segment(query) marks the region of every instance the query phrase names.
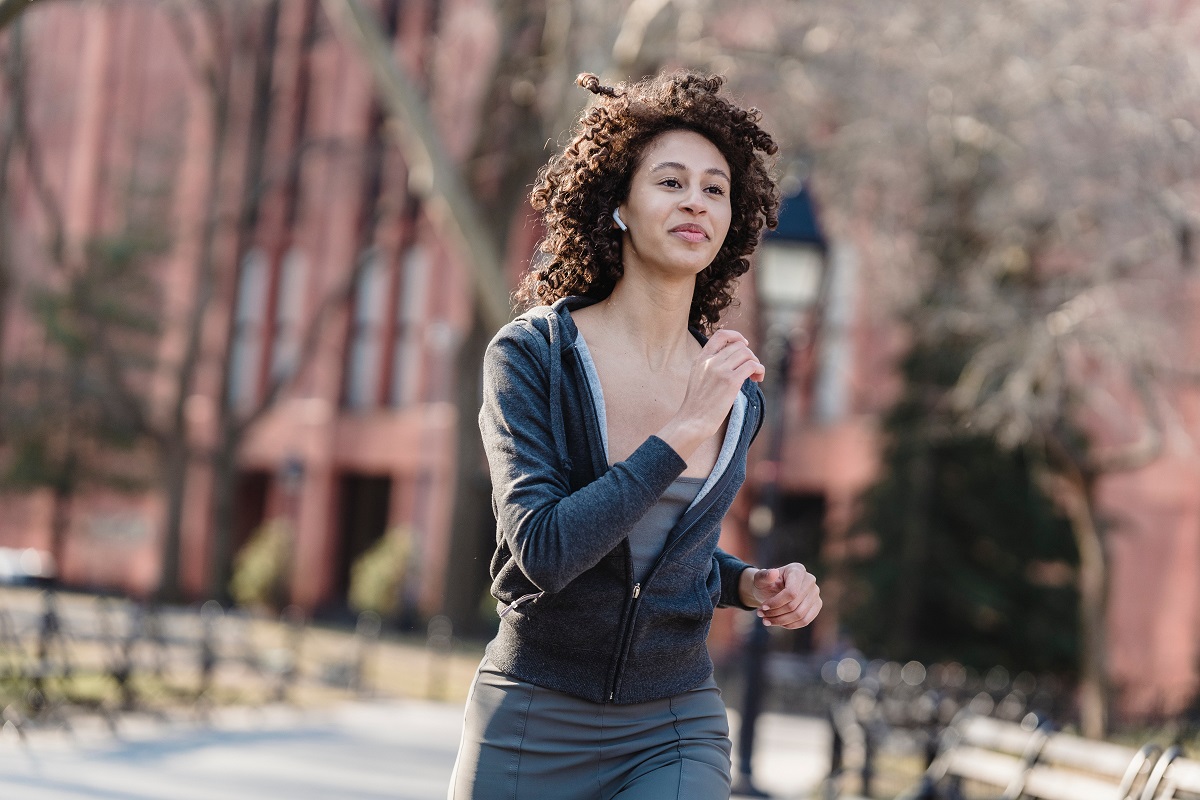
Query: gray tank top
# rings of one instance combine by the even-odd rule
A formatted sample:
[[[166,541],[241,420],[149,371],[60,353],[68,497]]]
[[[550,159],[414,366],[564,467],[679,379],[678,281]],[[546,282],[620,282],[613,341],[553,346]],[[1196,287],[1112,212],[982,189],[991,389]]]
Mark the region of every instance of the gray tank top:
[[[635,580],[640,583],[646,576],[662,551],[670,532],[698,494],[706,479],[679,477],[669,486],[659,499],[631,530],[628,538],[632,552]]]

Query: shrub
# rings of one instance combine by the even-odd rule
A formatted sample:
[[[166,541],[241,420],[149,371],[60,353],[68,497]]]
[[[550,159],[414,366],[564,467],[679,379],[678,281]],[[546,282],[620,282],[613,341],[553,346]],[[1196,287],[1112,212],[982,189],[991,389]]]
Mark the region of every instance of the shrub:
[[[277,611],[287,603],[288,575],[291,562],[292,532],[290,523],[281,517],[263,522],[237,554],[230,586],[231,595],[238,604],[247,607]]]
[[[401,611],[401,597],[414,560],[413,536],[407,527],[394,527],[389,530],[352,564],[348,600],[350,605],[356,612],[372,611],[385,618],[394,617]]]

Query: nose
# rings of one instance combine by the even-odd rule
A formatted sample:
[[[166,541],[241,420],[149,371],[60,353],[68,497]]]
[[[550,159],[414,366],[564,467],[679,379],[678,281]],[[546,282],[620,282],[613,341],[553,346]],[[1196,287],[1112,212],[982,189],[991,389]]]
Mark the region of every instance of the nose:
[[[679,208],[689,212],[698,214],[706,212],[703,195],[703,190],[699,187],[689,189],[680,200]]]

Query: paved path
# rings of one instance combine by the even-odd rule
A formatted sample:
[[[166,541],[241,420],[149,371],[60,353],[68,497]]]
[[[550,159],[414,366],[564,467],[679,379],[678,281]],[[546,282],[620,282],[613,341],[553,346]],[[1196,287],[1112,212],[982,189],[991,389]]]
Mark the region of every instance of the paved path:
[[[0,798],[18,800],[385,800],[440,800],[444,797],[461,725],[461,708],[452,705],[410,701],[347,704],[330,710],[301,712],[288,709],[224,710],[207,725],[129,719],[115,737],[102,727],[77,725],[74,734],[37,730],[23,743],[11,728],[0,732]],[[767,714],[760,723],[761,748],[755,758],[758,783],[781,798],[806,798],[825,772],[829,737],[823,721]]]

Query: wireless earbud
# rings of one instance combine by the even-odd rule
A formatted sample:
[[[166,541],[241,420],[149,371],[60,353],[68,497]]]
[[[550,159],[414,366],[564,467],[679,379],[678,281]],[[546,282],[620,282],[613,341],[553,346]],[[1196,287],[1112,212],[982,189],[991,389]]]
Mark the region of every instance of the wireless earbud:
[[[616,224],[621,231],[628,231],[628,227],[624,221],[620,218],[619,209],[615,208],[613,212],[613,219]]]

